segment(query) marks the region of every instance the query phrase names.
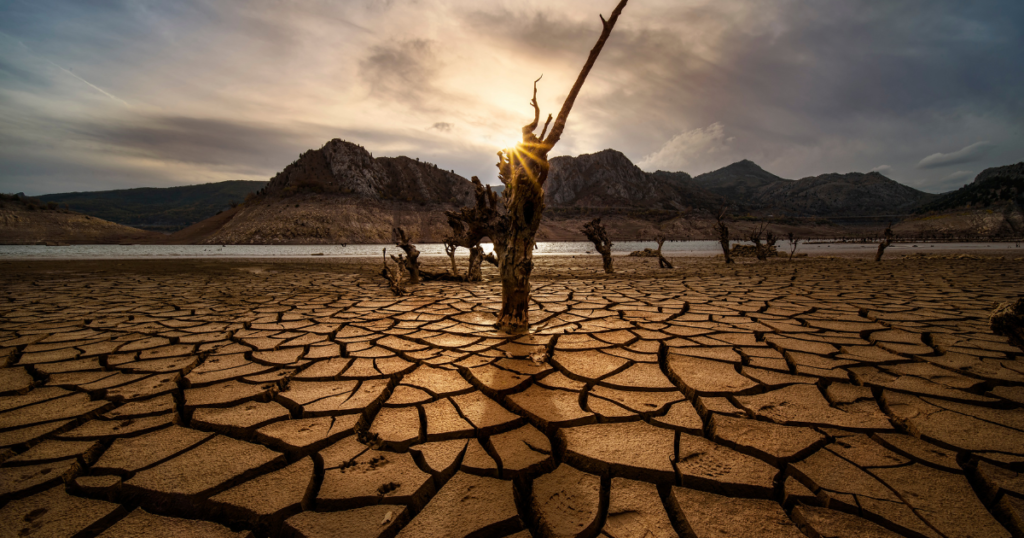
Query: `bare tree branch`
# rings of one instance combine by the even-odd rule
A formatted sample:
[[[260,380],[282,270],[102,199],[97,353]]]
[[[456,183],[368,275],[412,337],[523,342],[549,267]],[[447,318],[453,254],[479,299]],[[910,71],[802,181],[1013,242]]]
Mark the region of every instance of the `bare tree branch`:
[[[400,296],[404,295],[406,291],[402,282],[401,266],[396,263],[396,268],[392,269],[388,264],[388,257],[386,253],[386,247],[383,251],[384,260],[383,267],[381,274],[388,282],[390,290],[394,293],[395,296]]]
[[[591,51],[585,64],[562,106],[550,134],[544,141],[545,145],[552,147],[558,142],[564,129],[568,117],[574,103],[587,77],[610,34],[620,14],[628,0],[621,0],[613,11],[609,19],[605,20],[603,16],[599,15],[602,22],[603,30],[597,42]]]

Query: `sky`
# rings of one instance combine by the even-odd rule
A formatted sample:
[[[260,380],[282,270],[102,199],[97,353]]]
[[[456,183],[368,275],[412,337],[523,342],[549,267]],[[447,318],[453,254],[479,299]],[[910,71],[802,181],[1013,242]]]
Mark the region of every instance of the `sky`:
[[[513,144],[532,115],[529,100],[536,77],[542,114],[556,113],[580,69],[616,0],[517,0],[0,0],[0,192],[47,193],[187,185],[236,179],[267,180],[306,151],[337,137],[363,146],[375,156],[409,155],[496,185],[496,150]],[[562,138],[551,155],[576,155],[614,148],[645,170],[683,171],[695,176],[746,158],[784,178],[796,179],[830,172],[876,172],[926,192],[946,192],[970,182],[981,169],[1024,161],[1024,3],[1019,0],[630,0],[574,106]]]

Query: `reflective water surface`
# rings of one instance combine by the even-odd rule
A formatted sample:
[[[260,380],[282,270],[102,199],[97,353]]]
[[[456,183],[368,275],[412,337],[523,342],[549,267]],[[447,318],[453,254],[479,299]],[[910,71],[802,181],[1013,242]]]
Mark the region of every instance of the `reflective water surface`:
[[[52,247],[37,245],[0,245],[0,258],[17,259],[73,258],[78,259],[176,258],[301,258],[313,256],[321,257],[380,257],[383,247],[396,254],[399,250],[395,245],[366,244],[361,245],[92,245],[76,245]],[[1013,243],[894,243],[886,253],[924,252],[929,249],[965,251],[979,251],[1016,248]],[[814,255],[871,253],[878,247],[875,243],[800,243],[796,252]],[[664,244],[663,253],[670,256],[711,256],[722,253],[716,241],[671,241]],[[539,242],[535,255],[596,255],[592,243],[582,242]],[[625,255],[632,251],[658,247],[654,241],[623,241],[613,243],[612,251],[616,255]],[[423,256],[445,256],[443,246],[439,244],[416,244]],[[780,252],[789,253],[787,241],[780,241],[777,246]],[[493,251],[493,244],[487,243],[482,245],[487,253]],[[467,255],[466,250],[459,248],[459,256]]]

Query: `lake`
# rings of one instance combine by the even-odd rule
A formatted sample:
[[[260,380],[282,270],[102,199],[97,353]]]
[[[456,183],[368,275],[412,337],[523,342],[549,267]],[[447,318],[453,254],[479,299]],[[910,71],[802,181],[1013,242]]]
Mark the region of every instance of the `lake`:
[[[312,256],[344,258],[381,256],[382,249],[387,248],[390,253],[399,253],[400,249],[393,245],[370,245],[109,245],[76,245],[52,247],[37,245],[0,245],[0,258],[9,259],[140,259],[181,258],[303,258]],[[937,250],[965,252],[980,252],[1015,248],[1013,243],[895,243],[887,250],[887,254],[919,252],[926,250]],[[796,252],[814,255],[841,254],[872,254],[878,244],[829,242],[800,244]],[[698,256],[711,256],[722,253],[717,241],[671,241],[664,244],[663,254],[675,257]],[[534,255],[597,255],[592,244],[588,242],[539,242]],[[613,255],[625,255],[632,251],[658,247],[654,241],[623,241],[613,243]],[[429,257],[446,255],[441,244],[417,244],[422,256]],[[782,241],[777,244],[780,253],[788,253],[788,242]],[[493,244],[482,244],[486,252],[493,251]],[[464,257],[468,252],[460,247],[457,254]]]

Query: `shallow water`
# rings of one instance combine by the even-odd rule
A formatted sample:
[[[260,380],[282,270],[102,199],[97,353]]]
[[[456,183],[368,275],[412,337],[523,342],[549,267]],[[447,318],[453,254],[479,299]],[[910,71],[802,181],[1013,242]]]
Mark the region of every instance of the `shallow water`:
[[[109,245],[75,245],[55,247],[36,245],[0,245],[0,258],[11,259],[140,259],[183,258],[286,258],[325,257],[343,258],[380,256],[384,247],[391,253],[401,252],[395,245],[370,245]],[[996,249],[1016,249],[1014,243],[895,243],[886,252],[890,254],[897,252],[907,253],[933,250],[979,252]],[[873,243],[852,243],[833,242],[823,243],[799,244],[797,253],[816,255],[841,254],[872,254],[878,246]],[[663,253],[670,256],[711,256],[722,253],[717,241],[669,241],[664,244]],[[592,244],[588,242],[539,242],[534,255],[596,255]],[[632,251],[658,247],[654,241],[624,241],[614,243],[612,249],[614,255],[625,255]],[[439,244],[417,244],[423,257],[445,256],[443,246]],[[789,253],[788,244],[784,240],[778,244],[780,253]],[[482,245],[487,253],[493,250],[493,244],[487,243]],[[466,250],[459,248],[458,255],[465,256]]]

